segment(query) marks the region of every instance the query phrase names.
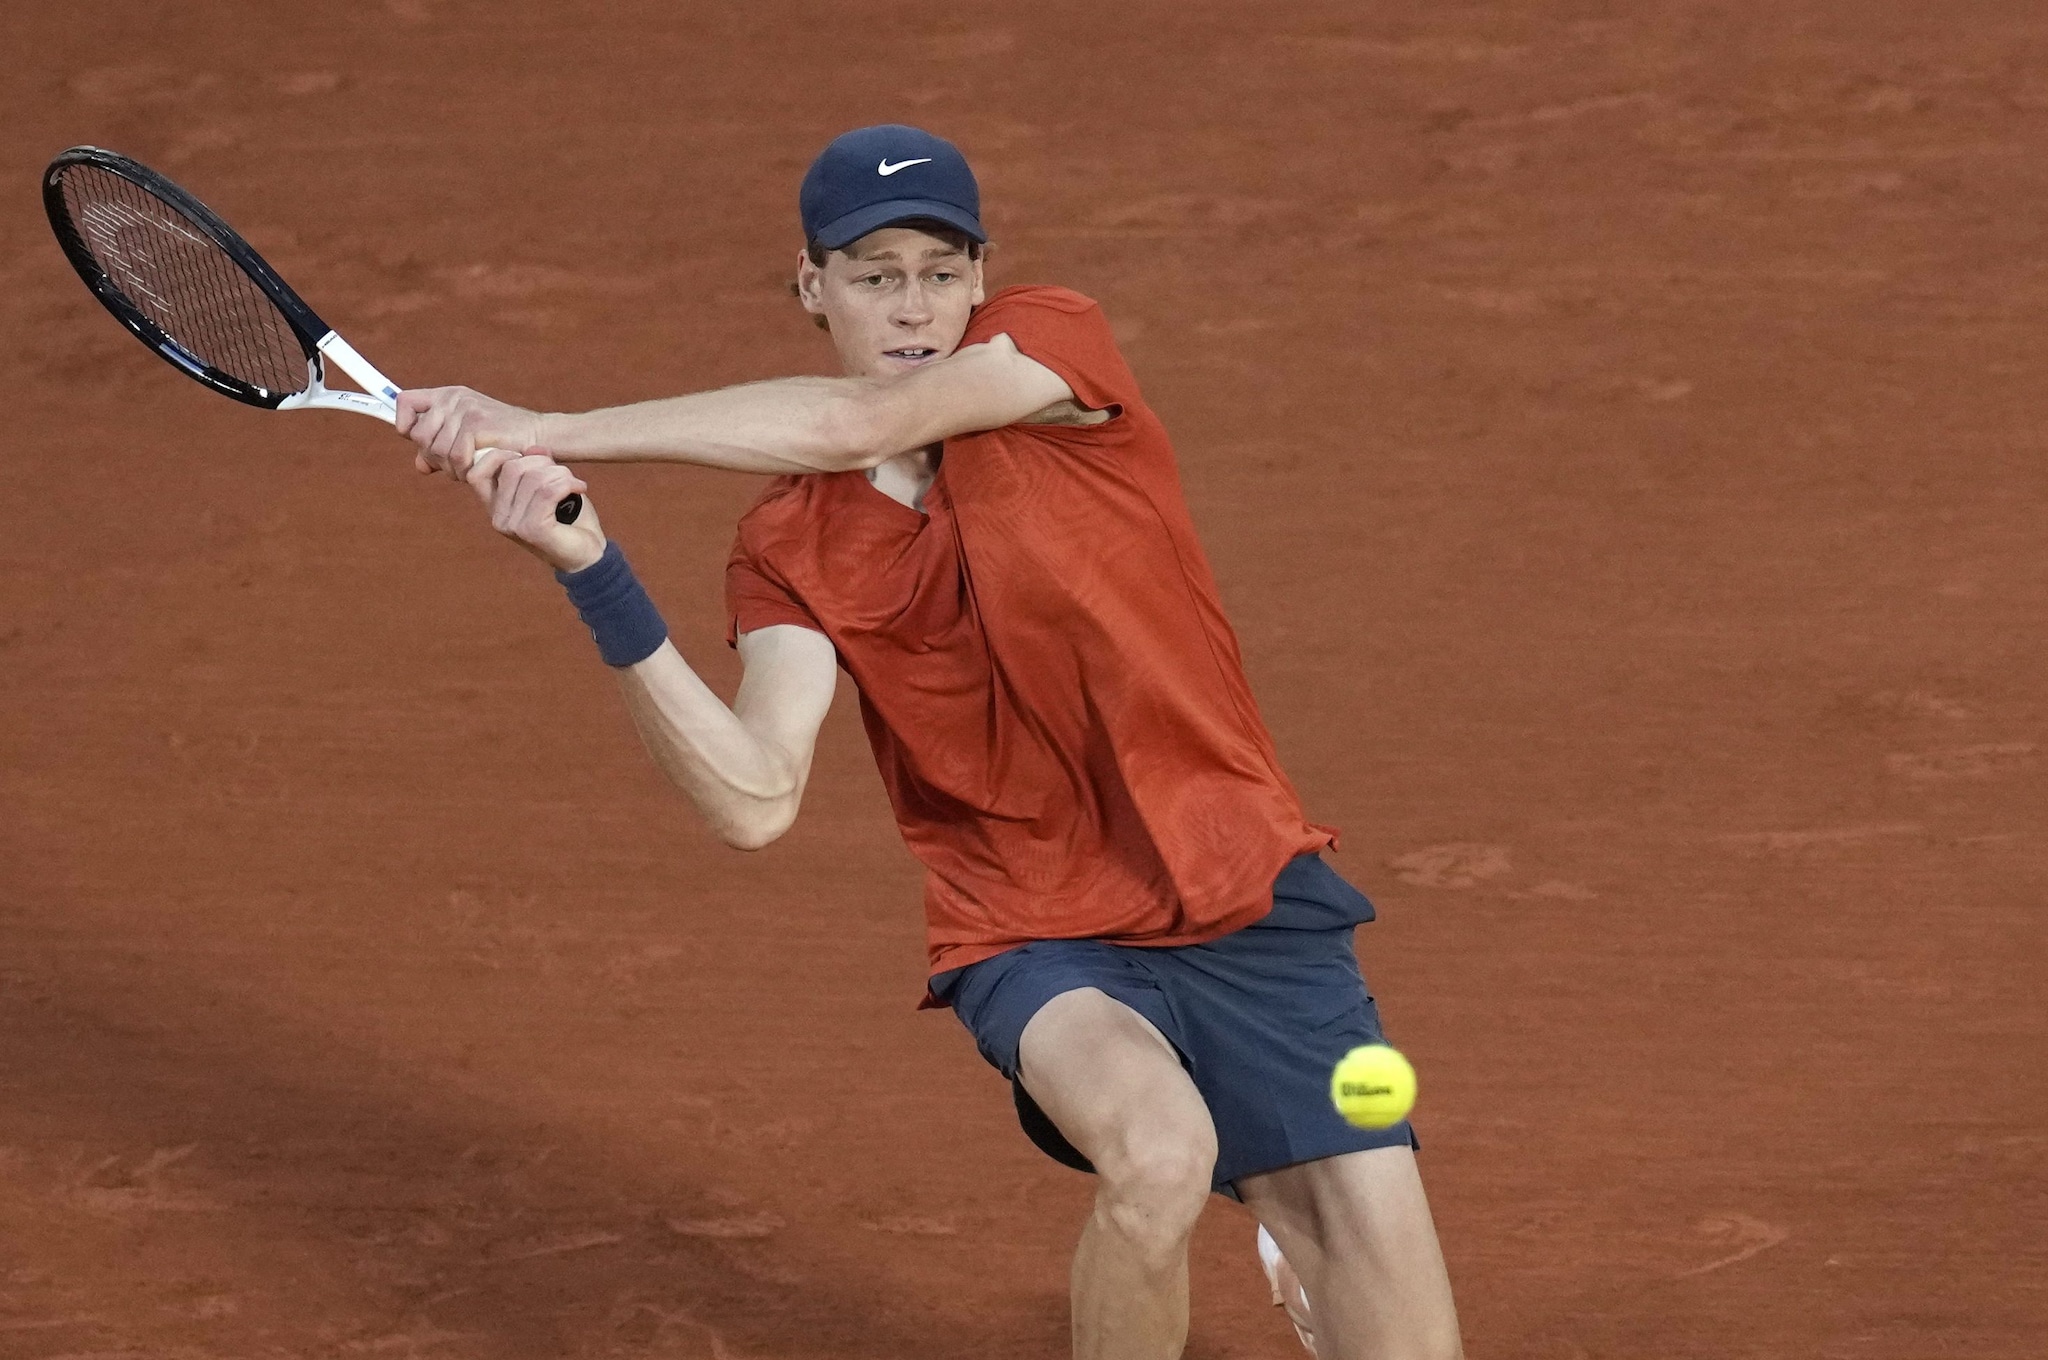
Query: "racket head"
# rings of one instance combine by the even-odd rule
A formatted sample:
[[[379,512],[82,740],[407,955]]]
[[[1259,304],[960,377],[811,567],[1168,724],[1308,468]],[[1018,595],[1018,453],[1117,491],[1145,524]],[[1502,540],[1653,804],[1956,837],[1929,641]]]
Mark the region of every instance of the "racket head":
[[[272,409],[316,384],[322,371],[316,345],[329,329],[244,239],[200,201],[168,178],[130,158],[92,146],[78,146],[56,156],[43,175],[43,204],[59,244],[84,283],[122,325],[177,369],[215,391],[252,405]]]

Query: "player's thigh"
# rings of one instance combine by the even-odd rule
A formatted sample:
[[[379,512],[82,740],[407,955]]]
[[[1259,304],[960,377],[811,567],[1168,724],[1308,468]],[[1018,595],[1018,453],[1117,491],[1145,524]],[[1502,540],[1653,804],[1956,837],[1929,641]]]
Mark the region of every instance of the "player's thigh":
[[[1200,1174],[1204,1182],[1216,1156],[1215,1130],[1206,1106],[1175,1051],[1159,1030],[1135,1010],[1096,988],[1082,988],[1058,994],[1039,1009],[1024,1029],[1019,1044],[1018,1076],[1026,1091],[1065,1136],[1109,1181],[1131,1174]]]
[[[1350,1153],[1240,1178],[1235,1183],[1238,1193],[1269,1230],[1309,1286],[1311,1306],[1317,1306],[1316,1285],[1362,1289],[1380,1301],[1389,1321],[1402,1321],[1401,1329],[1439,1330],[1447,1324],[1455,1338],[1455,1314],[1447,1273],[1414,1153],[1409,1147],[1389,1147]]]

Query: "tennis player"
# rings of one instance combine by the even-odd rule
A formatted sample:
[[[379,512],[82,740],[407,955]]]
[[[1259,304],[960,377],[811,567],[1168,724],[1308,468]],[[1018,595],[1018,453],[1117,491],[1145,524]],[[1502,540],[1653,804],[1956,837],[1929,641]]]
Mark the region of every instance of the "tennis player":
[[[457,387],[403,393],[398,421],[425,471],[445,471],[477,489],[498,528],[553,566],[619,681],[649,753],[733,847],[772,843],[794,820],[839,668],[850,674],[903,838],[925,866],[931,1006],[950,1006],[1012,1086],[1023,1128],[1050,1155],[1100,1178],[1071,1272],[1074,1355],[1092,1360],[1166,1360],[1185,1345],[1189,1235],[1212,1190],[1251,1206],[1301,1280],[1321,1360],[1457,1357],[1461,1349],[1453,1302],[1406,1124],[1362,1132],[1335,1115],[1326,1088],[1336,1058],[1382,1033],[1352,945],[1372,906],[1322,860],[1334,832],[1307,821],[1258,713],[1178,481],[1173,451],[1092,300],[1058,287],[1011,287],[985,297],[978,184],[958,149],[925,131],[892,125],[850,131],[826,147],[802,181],[797,297],[828,331],[846,376],[788,378],[580,414],[536,414]],[[551,507],[582,484],[565,463],[671,460],[776,476],[741,521],[726,575],[727,617],[745,672],[729,708],[692,670],[593,507],[563,526]]]

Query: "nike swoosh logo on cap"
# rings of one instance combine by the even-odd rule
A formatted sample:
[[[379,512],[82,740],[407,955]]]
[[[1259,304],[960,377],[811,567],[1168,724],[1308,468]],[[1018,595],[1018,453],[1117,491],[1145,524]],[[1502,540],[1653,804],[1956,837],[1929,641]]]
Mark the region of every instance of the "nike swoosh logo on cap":
[[[903,161],[892,165],[885,157],[878,163],[878,174],[886,177],[894,174],[901,170],[920,164],[929,163],[932,158],[921,158]]]

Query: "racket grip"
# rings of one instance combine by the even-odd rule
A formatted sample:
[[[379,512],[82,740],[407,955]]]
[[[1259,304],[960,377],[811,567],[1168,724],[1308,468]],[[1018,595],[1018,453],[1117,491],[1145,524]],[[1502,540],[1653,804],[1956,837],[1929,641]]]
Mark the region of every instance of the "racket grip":
[[[583,503],[583,498],[580,493],[571,493],[555,505],[554,516],[560,524],[566,525],[574,523],[579,516]]]

